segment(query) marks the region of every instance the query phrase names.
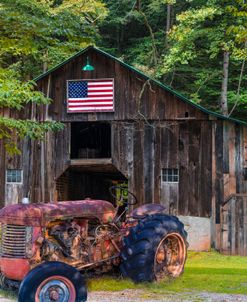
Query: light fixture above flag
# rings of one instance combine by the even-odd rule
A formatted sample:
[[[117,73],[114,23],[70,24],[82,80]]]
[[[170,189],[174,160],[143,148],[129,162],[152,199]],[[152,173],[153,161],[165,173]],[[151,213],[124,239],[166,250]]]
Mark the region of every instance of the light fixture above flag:
[[[87,61],[86,65],[81,69],[84,71],[93,71],[94,69],[94,67],[90,64],[89,59],[89,57],[87,57]]]

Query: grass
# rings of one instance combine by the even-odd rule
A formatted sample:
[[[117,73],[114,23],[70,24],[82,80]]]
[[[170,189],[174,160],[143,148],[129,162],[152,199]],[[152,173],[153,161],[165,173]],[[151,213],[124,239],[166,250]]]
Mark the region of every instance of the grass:
[[[123,279],[117,276],[112,277],[106,276],[90,278],[88,282],[88,287],[89,291],[121,291],[127,289],[142,290],[142,298],[147,298],[151,295],[172,295],[172,293],[180,293],[186,295],[190,295],[190,293],[206,291],[207,292],[234,294],[247,294],[247,257],[233,256],[225,256],[213,251],[211,252],[189,252],[185,268],[184,274],[179,278],[156,283],[135,284],[129,280]],[[17,298],[14,293],[4,291],[0,291],[0,295],[11,298]]]
[[[179,292],[204,291],[220,293],[237,294],[247,294],[247,257],[233,256],[228,256],[222,255],[213,251],[211,252],[189,252],[185,268],[184,274],[180,277],[174,280],[168,280],[164,282],[148,284],[135,284],[129,280],[125,280],[118,278],[106,277],[94,278],[89,281],[89,290],[94,291],[118,291],[126,289],[144,289],[157,294],[161,294],[167,292]]]
[[[17,298],[17,292],[9,290],[4,290],[0,289],[0,297],[10,298],[8,299],[12,300]]]

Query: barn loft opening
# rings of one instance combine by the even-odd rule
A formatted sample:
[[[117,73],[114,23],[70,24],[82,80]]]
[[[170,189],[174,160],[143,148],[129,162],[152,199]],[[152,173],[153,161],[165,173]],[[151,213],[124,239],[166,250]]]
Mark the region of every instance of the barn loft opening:
[[[78,122],[74,123],[71,123],[71,159],[96,158],[111,158],[111,126],[109,123],[95,122]]]

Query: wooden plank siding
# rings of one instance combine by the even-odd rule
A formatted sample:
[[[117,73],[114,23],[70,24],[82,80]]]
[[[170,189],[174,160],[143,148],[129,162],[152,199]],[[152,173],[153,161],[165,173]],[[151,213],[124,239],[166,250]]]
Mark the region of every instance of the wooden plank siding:
[[[221,125],[216,132],[215,141],[219,142],[216,148],[216,168],[217,168],[215,186],[216,184],[216,207],[216,216],[214,217],[219,237],[215,233],[216,242],[216,246],[224,253],[235,255],[247,255],[247,223],[247,205],[246,190],[247,181],[244,176],[244,166],[245,162],[244,158],[246,135],[246,129],[237,124],[230,123],[225,121]],[[219,161],[221,156],[223,156],[223,160]]]
[[[236,194],[231,196],[221,207],[221,227],[222,227],[221,231],[222,235],[221,236],[221,240],[220,251],[225,254],[232,255],[236,255],[247,256],[247,194]]]
[[[4,148],[3,141],[0,140],[0,150],[1,154],[0,159],[0,207],[3,207],[5,204],[5,153]]]
[[[209,217],[211,212],[211,207],[212,185],[210,178],[212,172],[211,167],[211,129],[207,122],[192,121],[189,123],[185,122],[174,123],[166,122],[155,124],[145,124],[145,122],[140,123],[129,124],[124,127],[122,122],[118,127],[114,124],[114,139],[113,162],[117,169],[127,177],[135,195],[138,197],[139,203],[160,202],[166,207],[168,212],[175,214]],[[162,169],[167,168],[178,168],[180,172],[179,186],[162,183],[161,178]],[[133,148],[130,142],[133,137]],[[123,158],[119,158],[121,152]],[[132,176],[133,182],[129,181]]]
[[[144,115],[147,120],[157,120],[162,119],[171,120],[187,116],[191,118],[198,119],[208,120],[208,115],[187,103],[183,102],[177,97],[166,91],[157,85],[151,84],[131,70],[127,69],[118,62],[101,55],[92,49],[86,54],[72,60],[58,69],[48,76],[38,81],[38,88],[54,100],[49,107],[49,115],[58,120],[66,122],[84,121],[125,120],[142,120]],[[115,96],[115,113],[74,113],[67,114],[66,109],[66,84],[67,80],[76,79],[87,79],[90,78],[114,78]],[[93,72],[83,72],[81,69],[85,62],[87,55],[95,68]],[[53,89],[48,89],[48,82]]]

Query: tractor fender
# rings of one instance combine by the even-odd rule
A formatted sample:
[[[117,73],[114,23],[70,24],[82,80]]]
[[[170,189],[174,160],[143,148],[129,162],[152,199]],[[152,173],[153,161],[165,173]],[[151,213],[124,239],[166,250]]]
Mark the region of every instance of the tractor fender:
[[[163,205],[157,204],[147,204],[140,206],[135,209],[130,213],[130,217],[134,219],[141,219],[147,216],[148,215],[158,214],[161,213],[165,213],[166,209]]]

